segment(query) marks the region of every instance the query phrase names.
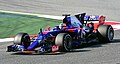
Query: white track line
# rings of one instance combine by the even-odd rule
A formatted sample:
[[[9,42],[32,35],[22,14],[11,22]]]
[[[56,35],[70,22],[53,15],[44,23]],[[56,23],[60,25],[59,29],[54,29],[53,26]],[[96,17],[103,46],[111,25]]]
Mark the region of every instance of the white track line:
[[[30,15],[40,17],[48,18],[61,20],[65,17],[64,16],[60,16],[48,15],[37,14],[31,13],[26,13],[20,12],[8,11],[0,10],[0,12],[8,13],[17,14],[26,15]]]
[[[13,42],[14,40],[14,38],[2,38],[4,39],[0,39],[0,42]]]
[[[35,16],[39,17],[48,18],[54,19],[61,20],[65,17],[64,16],[60,16],[48,15],[36,14],[32,13],[28,13],[18,12],[10,11],[0,10],[0,12],[9,13],[15,14],[28,15]],[[105,21],[108,22],[116,22],[114,21]],[[96,23],[96,22],[95,21],[95,23]],[[120,22],[119,21],[119,23],[120,23]]]
[[[120,30],[120,25],[112,25],[112,26],[114,29],[115,30]]]

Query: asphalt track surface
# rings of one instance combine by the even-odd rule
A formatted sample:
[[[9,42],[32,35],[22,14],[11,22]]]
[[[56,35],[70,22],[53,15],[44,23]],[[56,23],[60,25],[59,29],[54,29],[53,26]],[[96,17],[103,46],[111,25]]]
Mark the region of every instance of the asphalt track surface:
[[[52,54],[36,55],[20,54],[10,53],[6,52],[6,46],[10,44],[12,44],[7,42],[0,43],[0,64],[120,64],[120,32],[118,29],[116,32],[115,30],[115,35],[114,40],[112,43],[104,44],[97,44],[83,48],[78,49],[72,52],[57,54]],[[120,21],[120,12],[119,14],[120,8],[120,0],[28,0],[0,0],[0,10],[5,10],[12,11],[23,12],[36,13],[40,14],[55,15],[59,15],[59,16],[63,14],[64,13],[68,13],[75,14],[85,12],[87,12],[87,14],[98,15],[105,15],[107,16],[107,20],[116,21]]]

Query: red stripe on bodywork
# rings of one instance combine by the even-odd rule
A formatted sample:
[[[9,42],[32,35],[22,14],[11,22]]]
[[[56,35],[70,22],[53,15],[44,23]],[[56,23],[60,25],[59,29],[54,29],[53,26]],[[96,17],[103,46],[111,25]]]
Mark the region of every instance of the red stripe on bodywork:
[[[120,24],[119,22],[106,22],[103,24],[113,25]]]

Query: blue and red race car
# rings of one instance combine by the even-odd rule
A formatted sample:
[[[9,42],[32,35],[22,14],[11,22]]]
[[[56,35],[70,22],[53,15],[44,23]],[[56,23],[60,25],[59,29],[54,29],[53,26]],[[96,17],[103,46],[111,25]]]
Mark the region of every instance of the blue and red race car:
[[[93,15],[94,16],[90,15],[86,15],[86,13],[81,13],[83,14],[79,14],[72,16],[68,15],[64,15],[65,17],[60,25],[56,26],[52,29],[48,28],[44,30],[42,29],[41,28],[37,38],[33,39],[35,38],[30,38],[30,36],[26,33],[19,33],[15,36],[14,41],[15,42],[11,45],[7,47],[7,51],[10,52],[24,52],[22,53],[31,52],[39,53],[50,52],[65,52],[70,51],[76,46],[80,46],[84,43],[90,43],[94,41],[98,41],[103,43],[110,42],[113,40],[114,35],[114,31],[111,25],[106,25],[104,24],[105,20],[105,16]],[[100,22],[97,24],[92,23],[94,22],[96,21]]]

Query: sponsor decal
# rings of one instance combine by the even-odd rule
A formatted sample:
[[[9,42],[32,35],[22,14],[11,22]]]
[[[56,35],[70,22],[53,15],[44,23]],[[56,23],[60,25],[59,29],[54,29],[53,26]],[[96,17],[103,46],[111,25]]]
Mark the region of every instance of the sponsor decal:
[[[52,52],[58,52],[59,48],[59,46],[55,45],[53,46],[52,47]]]

